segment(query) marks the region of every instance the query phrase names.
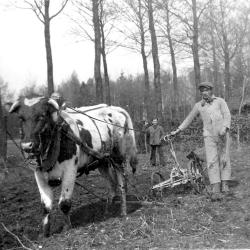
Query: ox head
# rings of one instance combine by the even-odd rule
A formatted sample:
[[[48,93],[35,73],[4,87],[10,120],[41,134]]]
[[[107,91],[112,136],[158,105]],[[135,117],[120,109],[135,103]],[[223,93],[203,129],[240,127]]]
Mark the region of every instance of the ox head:
[[[43,97],[35,97],[37,98],[26,99],[28,98],[21,99],[14,103],[10,108],[9,113],[17,113],[20,120],[21,142],[21,147],[26,153],[37,154],[41,153],[42,147],[41,149],[42,144],[46,138],[51,137],[50,133],[56,123],[58,117],[58,113],[59,107],[56,101],[52,99]]]

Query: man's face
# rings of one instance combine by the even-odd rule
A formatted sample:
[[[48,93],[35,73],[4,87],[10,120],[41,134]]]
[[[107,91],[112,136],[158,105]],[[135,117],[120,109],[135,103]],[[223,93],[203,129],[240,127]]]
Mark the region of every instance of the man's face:
[[[206,87],[200,87],[200,91],[202,98],[211,97],[213,93],[212,90],[212,88]]]
[[[155,118],[152,122],[153,125],[156,126],[158,122],[157,121]]]

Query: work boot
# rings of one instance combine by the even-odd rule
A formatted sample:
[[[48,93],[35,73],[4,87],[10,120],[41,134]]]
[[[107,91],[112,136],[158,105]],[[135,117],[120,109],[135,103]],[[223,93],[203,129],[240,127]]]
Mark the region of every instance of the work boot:
[[[211,201],[217,201],[222,200],[223,196],[221,192],[220,193],[220,189],[221,183],[219,182],[217,183],[211,184],[212,188]]]
[[[223,193],[229,193],[228,181],[224,180],[223,182],[222,180],[222,188],[221,188]]]

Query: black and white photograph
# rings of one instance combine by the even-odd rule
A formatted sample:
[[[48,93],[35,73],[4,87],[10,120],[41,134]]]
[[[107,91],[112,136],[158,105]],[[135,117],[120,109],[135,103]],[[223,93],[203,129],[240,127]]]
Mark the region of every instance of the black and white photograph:
[[[250,1],[242,0],[0,0],[0,242],[0,250],[71,250],[124,249],[128,250],[195,249],[250,249]]]

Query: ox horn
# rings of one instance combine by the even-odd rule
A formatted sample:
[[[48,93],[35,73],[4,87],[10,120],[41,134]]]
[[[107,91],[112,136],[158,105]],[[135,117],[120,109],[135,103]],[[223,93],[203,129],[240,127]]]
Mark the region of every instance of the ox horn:
[[[59,106],[57,102],[54,100],[50,98],[49,97],[48,103],[52,105],[56,110],[59,110]]]
[[[9,110],[9,113],[12,113],[17,112],[17,111],[19,108],[21,104],[20,101],[17,101],[13,103]]]

